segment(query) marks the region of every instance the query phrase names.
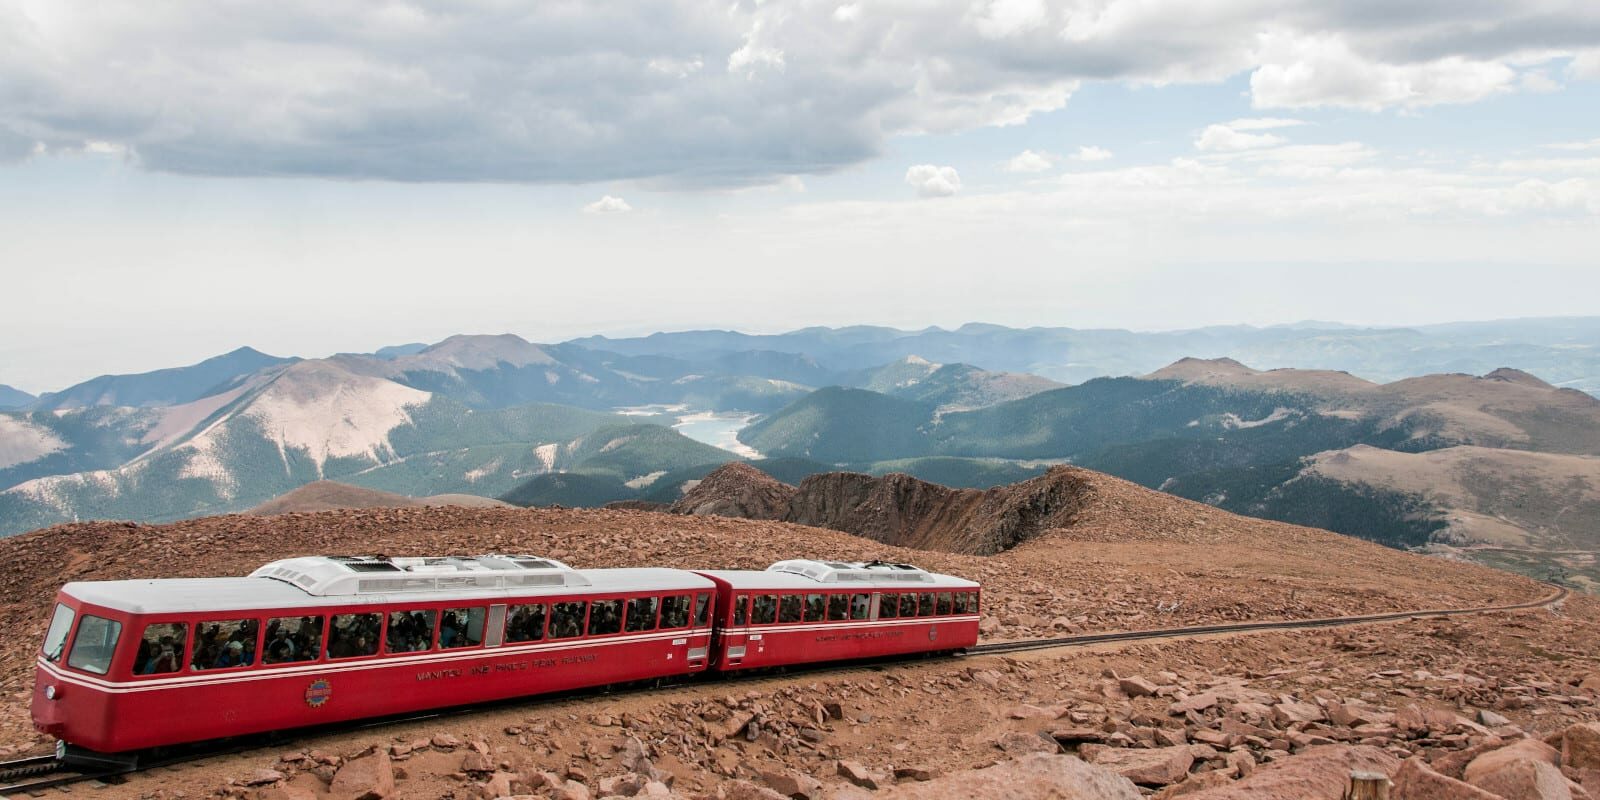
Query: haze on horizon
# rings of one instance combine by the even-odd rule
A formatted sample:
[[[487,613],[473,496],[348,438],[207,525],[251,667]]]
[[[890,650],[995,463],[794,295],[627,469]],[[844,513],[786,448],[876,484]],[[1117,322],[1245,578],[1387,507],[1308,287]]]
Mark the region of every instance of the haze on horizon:
[[[98,374],[173,367],[247,344],[271,353],[313,356],[471,332],[513,332],[535,341],[709,327],[771,333],[813,325],[958,326],[965,322],[1154,330],[1321,319],[1368,325],[1600,314],[1600,5],[1578,1],[1416,5],[1223,2],[984,0],[927,4],[650,2],[613,7],[488,4],[285,2],[246,11],[195,2],[152,4],[0,0],[0,382],[43,392]]]

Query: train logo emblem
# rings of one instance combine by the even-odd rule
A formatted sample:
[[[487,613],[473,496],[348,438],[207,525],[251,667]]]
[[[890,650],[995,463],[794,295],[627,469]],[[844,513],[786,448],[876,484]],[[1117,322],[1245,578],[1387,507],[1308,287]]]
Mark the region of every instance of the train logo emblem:
[[[935,641],[938,635],[938,631],[937,627],[930,627],[928,631],[928,637],[930,641]]]
[[[313,708],[319,708],[331,699],[332,691],[331,683],[325,679],[317,679],[310,684],[304,694],[306,704]]]

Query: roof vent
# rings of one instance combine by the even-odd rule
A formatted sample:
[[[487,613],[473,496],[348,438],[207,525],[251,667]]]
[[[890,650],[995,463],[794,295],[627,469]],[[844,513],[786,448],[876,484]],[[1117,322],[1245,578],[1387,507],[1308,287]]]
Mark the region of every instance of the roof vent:
[[[929,573],[912,565],[881,561],[851,562],[794,559],[775,563],[768,567],[768,571],[798,574],[822,583],[839,582],[896,583],[903,582],[933,583],[935,578]]]
[[[488,554],[479,556],[410,557],[360,556],[317,556],[288,559],[267,564],[251,573],[251,577],[277,579],[292,584],[315,596],[372,594],[376,593],[460,591],[531,587],[588,586],[589,580],[562,562],[533,556]]]

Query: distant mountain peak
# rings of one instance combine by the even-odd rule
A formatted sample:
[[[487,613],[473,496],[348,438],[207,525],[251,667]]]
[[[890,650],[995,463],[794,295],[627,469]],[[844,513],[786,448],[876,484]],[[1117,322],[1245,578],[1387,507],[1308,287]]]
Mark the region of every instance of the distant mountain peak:
[[[1501,367],[1483,375],[1483,379],[1519,384],[1538,388],[1551,389],[1556,387],[1527,372],[1509,367]]]
[[[428,347],[415,355],[398,357],[394,360],[408,368],[447,367],[477,370],[492,369],[503,363],[518,366],[553,363],[555,359],[541,346],[530,342],[514,334],[507,333],[495,335],[455,335]]]
[[[1226,357],[1211,359],[1184,357],[1161,369],[1142,377],[1149,380],[1181,380],[1191,382],[1210,379],[1247,376],[1259,374],[1259,370],[1249,367],[1234,359]]]

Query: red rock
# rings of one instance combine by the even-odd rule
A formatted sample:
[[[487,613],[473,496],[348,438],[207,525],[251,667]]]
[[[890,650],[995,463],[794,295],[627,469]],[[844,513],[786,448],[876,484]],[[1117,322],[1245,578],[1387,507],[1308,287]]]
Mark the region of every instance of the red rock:
[[[1329,745],[1310,748],[1302,754],[1286,757],[1276,762],[1256,768],[1251,775],[1228,786],[1205,790],[1186,796],[1187,800],[1340,800],[1349,785],[1351,771],[1367,771],[1391,775],[1399,769],[1399,761],[1384,751],[1364,746]]]
[[[1186,714],[1193,711],[1200,711],[1213,707],[1219,700],[1215,693],[1208,692],[1194,695],[1169,705],[1168,714],[1176,716]]]
[[[1039,735],[1020,731],[1013,731],[1005,735],[997,744],[1005,752],[1016,755],[1031,753],[1055,753],[1060,751],[1060,747],[1055,740]]]
[[[822,784],[811,776],[788,770],[782,771],[761,771],[761,778],[768,786],[778,793],[793,800],[816,800],[821,796]]]
[[[1590,722],[1570,726],[1562,733],[1561,764],[1576,769],[1600,769],[1600,723]]]
[[[836,773],[847,780],[856,785],[871,790],[875,790],[887,783],[885,779],[868,770],[864,765],[859,762],[847,760],[839,760],[836,765]]]
[[[1404,762],[1394,776],[1390,800],[1501,800],[1498,796],[1479,788],[1434,771],[1421,758],[1411,758]]]
[[[718,788],[718,796],[724,800],[784,800],[784,796],[769,788],[760,786],[744,780],[735,780],[724,784]]]
[[[339,768],[330,784],[329,791],[337,796],[357,800],[385,800],[396,796],[395,778],[391,762],[386,751],[380,749],[371,755],[349,760]]]
[[[1140,676],[1132,676],[1120,679],[1119,686],[1124,693],[1131,697],[1155,696],[1159,688],[1155,684]]]
[[[1532,739],[1524,739],[1501,748],[1484,753],[1467,764],[1463,771],[1463,780],[1474,785],[1478,784],[1477,778],[1495,771],[1512,762],[1520,760],[1530,760],[1557,766],[1560,762],[1560,754],[1556,749],[1542,742]]]
[[[1163,786],[1179,782],[1187,776],[1194,757],[1189,747],[1185,746],[1145,749],[1114,748],[1100,745],[1083,745],[1078,754],[1087,762],[1109,768],[1136,784]]]
[[[1231,785],[1233,780],[1228,771],[1214,770],[1192,774],[1180,783],[1168,787],[1158,792],[1153,796],[1155,800],[1162,800],[1189,795],[1209,789]]]
[[[1565,777],[1558,768],[1548,762],[1523,758],[1504,763],[1492,770],[1478,774],[1468,781],[1472,785],[1509,800],[1573,800],[1573,794]]]
[[[1033,754],[982,769],[958,771],[924,783],[905,783],[873,793],[871,797],[880,800],[966,800],[1011,798],[1031,800],[1141,800],[1141,795],[1133,783],[1109,770],[1067,755]]]
[[[267,787],[257,791],[255,795],[256,800],[317,800],[317,794],[311,790],[288,784]]]

